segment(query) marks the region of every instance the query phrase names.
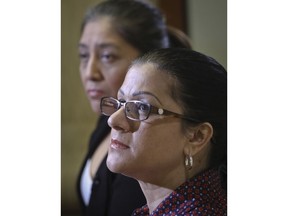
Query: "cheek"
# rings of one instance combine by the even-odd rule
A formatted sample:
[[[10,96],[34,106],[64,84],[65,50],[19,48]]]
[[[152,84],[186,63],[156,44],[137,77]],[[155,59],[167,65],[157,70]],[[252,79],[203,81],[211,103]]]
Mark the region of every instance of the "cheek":
[[[114,73],[110,73],[105,76],[105,79],[110,90],[110,93],[113,93],[113,95],[110,95],[116,97],[117,93],[123,82],[126,74],[126,71],[117,71]]]
[[[146,155],[147,157],[151,157],[155,158],[154,155],[160,155],[164,156],[163,153],[169,157],[173,155],[182,155],[182,146],[184,146],[184,137],[181,131],[179,124],[171,124],[167,125],[161,125],[141,130],[139,130],[133,139],[134,144],[136,149],[142,152],[138,152],[139,155]]]
[[[184,141],[183,134],[179,132],[177,127],[175,124],[174,130],[166,127],[160,127],[157,129],[152,127],[149,131],[139,131],[138,136],[133,136],[133,147],[131,148],[132,160],[130,160],[130,169],[131,173],[140,179],[153,182],[153,178],[158,176],[165,175],[173,170],[177,170],[182,168],[184,163],[184,159],[183,152]]]
[[[84,86],[85,81],[83,80],[85,80],[84,75],[84,70],[81,66],[80,64],[79,70],[81,81]]]

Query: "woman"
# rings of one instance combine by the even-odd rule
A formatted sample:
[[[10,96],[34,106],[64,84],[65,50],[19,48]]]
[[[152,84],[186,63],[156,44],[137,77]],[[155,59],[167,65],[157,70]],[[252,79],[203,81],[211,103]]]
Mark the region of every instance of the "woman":
[[[227,74],[224,68],[213,59],[197,52],[186,49],[160,49],[149,53],[134,61],[126,76],[123,84],[118,92],[117,100],[111,97],[102,97],[101,106],[102,114],[109,116],[108,123],[112,129],[107,161],[108,168],[113,172],[119,173],[137,179],[146,198],[147,205],[134,211],[134,215],[222,215],[227,215],[226,193],[224,184],[226,177],[222,167],[226,167],[227,143]]]
[[[79,44],[80,73],[83,84],[92,108],[95,113],[100,114],[99,106],[101,97],[109,95],[116,97],[117,92],[123,81],[131,61],[140,55],[150,50],[157,48],[168,47],[168,43],[169,39],[163,17],[158,9],[146,3],[137,1],[105,1],[91,8],[87,13],[84,18],[81,29],[81,36]],[[106,165],[106,159],[111,128],[107,124],[107,117],[102,116],[97,123],[96,128],[91,136],[90,141],[89,149],[83,163],[77,182],[78,193],[83,211],[83,215],[111,216],[114,215],[130,215],[133,210],[145,203],[145,199],[137,181],[133,179],[117,174],[110,172]]]

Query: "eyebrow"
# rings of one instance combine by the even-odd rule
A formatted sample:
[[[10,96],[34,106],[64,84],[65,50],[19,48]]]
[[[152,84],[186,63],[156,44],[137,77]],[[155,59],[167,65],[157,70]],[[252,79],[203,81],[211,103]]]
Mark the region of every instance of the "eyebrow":
[[[143,91],[140,91],[133,93],[132,96],[147,95],[149,95],[153,97],[162,105],[162,104],[158,97],[152,93],[151,92]],[[123,95],[125,95],[123,90],[121,89],[119,89],[119,92]]]
[[[118,50],[119,50],[119,47],[117,45],[110,43],[99,43],[101,44],[97,44],[95,45],[96,49],[97,47],[101,49],[107,48],[112,47],[110,48],[114,48]],[[78,44],[78,48],[87,48],[88,46],[86,44],[80,43]]]

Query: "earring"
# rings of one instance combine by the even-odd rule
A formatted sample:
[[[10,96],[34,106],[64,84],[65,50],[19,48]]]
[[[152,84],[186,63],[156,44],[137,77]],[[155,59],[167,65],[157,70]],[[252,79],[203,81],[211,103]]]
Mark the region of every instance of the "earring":
[[[185,165],[187,169],[187,170],[191,170],[193,165],[193,159],[191,155],[186,155],[185,160]]]

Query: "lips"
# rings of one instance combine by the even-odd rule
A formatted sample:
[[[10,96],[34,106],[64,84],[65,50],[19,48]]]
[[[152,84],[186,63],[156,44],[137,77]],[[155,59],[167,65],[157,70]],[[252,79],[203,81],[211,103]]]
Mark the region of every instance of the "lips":
[[[119,149],[127,149],[130,147],[117,140],[113,139],[111,139],[111,146],[110,144],[111,148],[118,150]]]
[[[88,89],[87,92],[88,96],[92,99],[99,99],[103,97],[104,93],[102,90],[92,89]]]

